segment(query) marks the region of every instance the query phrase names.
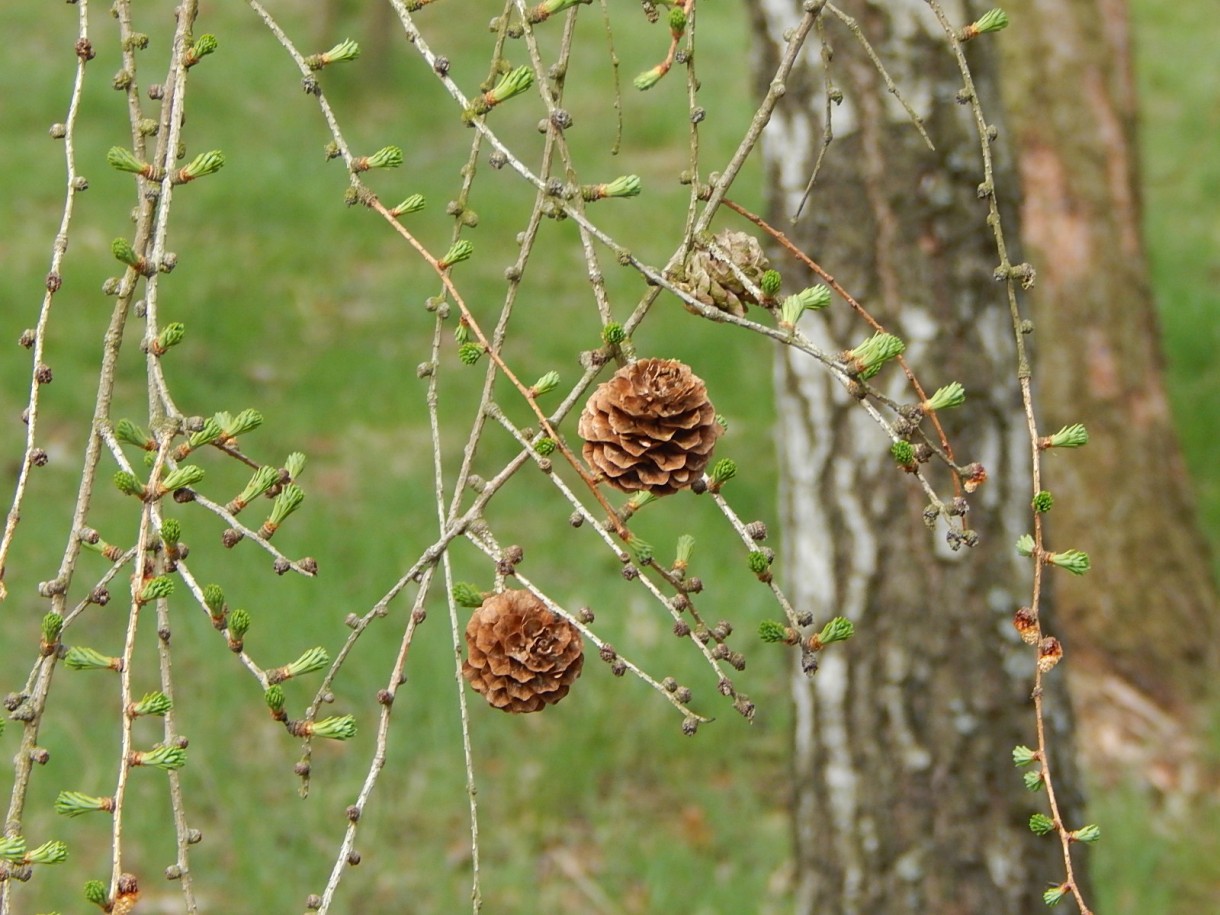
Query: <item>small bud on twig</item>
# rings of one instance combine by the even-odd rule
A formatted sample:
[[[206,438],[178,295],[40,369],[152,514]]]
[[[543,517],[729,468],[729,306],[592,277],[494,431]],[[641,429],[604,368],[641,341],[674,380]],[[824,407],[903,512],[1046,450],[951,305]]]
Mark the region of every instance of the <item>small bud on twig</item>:
[[[305,494],[301,488],[292,482],[284,487],[276,498],[269,516],[260,529],[260,535],[267,539],[272,537],[286,518],[298,508],[304,500]]]
[[[41,622],[40,645],[42,655],[47,656],[56,650],[63,627],[63,617],[52,610],[46,614]]]
[[[1037,446],[1043,450],[1054,447],[1065,448],[1072,448],[1081,447],[1087,444],[1089,439],[1087,429],[1082,423],[1065,426],[1052,435],[1040,438]]]
[[[305,57],[305,62],[310,70],[316,71],[334,63],[356,60],[360,54],[360,48],[357,42],[351,39],[346,39],[327,51]]]
[[[286,458],[284,464],[284,469],[287,473],[290,481],[296,482],[302,474],[307,462],[306,455],[302,452],[292,452]]]
[[[1048,564],[1052,564],[1058,567],[1063,568],[1075,575],[1083,575],[1090,570],[1091,564],[1088,554],[1079,550],[1072,549],[1062,552],[1045,554],[1043,561]]]
[[[633,84],[636,89],[641,91],[645,91],[653,87],[664,77],[671,67],[670,63],[662,63],[652,68],[637,75],[633,80]]]
[[[184,323],[174,322],[167,325],[149,344],[148,349],[151,354],[160,357],[170,349],[184,340],[186,328]]]
[[[849,639],[854,635],[854,626],[851,621],[843,617],[836,617],[825,624],[821,631],[809,640],[809,648],[813,651],[818,651],[832,643]]]
[[[175,184],[185,184],[198,178],[213,174],[221,169],[225,163],[225,158],[222,150],[212,150],[198,155],[185,167],[179,170],[175,177]]]
[[[315,647],[302,654],[297,660],[267,672],[268,683],[277,684],[289,679],[319,670],[327,666],[330,662],[330,657],[323,647]]]
[[[150,265],[146,258],[136,252],[130,242],[121,237],[116,239],[112,242],[111,249],[112,253],[116,259],[134,269],[139,273],[146,276],[151,276],[156,272],[154,267]]]
[[[78,670],[104,670],[121,671],[123,666],[122,658],[106,656],[91,648],[79,646],[72,646],[64,657],[64,663],[69,669]]]
[[[558,372],[554,371],[549,371],[542,376],[532,385],[530,389],[532,396],[537,397],[550,392],[560,385],[560,376]]]
[[[767,619],[760,622],[758,629],[759,638],[764,642],[771,643],[781,642],[794,646],[800,638],[795,630],[776,621]]]
[[[109,165],[117,170],[133,173],[154,181],[160,181],[163,176],[162,172],[150,164],[137,159],[132,152],[122,147],[115,146],[110,148],[106,158]]]
[[[226,620],[226,634],[228,646],[233,653],[240,653],[244,647],[244,636],[248,632],[251,622],[250,614],[246,610],[239,608],[229,613]]]
[[[54,807],[56,813],[68,817],[74,817],[93,812],[112,812],[114,808],[114,799],[110,797],[95,797],[78,792],[65,790],[60,792],[55,802]]]
[[[147,751],[132,751],[128,756],[128,764],[134,767],[138,766],[153,767],[166,771],[181,769],[186,763],[186,751],[178,746],[159,746]]]
[[[921,410],[926,413],[933,412],[959,406],[965,401],[965,394],[963,386],[957,382],[953,382],[940,388],[931,396],[920,404]]]
[[[1038,752],[1024,745],[1017,745],[1012,752],[1012,757],[1014,765],[1018,767],[1022,767],[1031,764],[1040,758]]]
[[[794,329],[802,314],[808,310],[820,310],[828,306],[831,299],[830,290],[827,286],[821,284],[805,289],[798,293],[787,297],[781,306],[780,327],[790,331]]]
[[[220,440],[227,443],[234,439],[261,426],[264,421],[264,417],[257,409],[248,408],[233,416],[226,411],[217,412],[214,417],[215,421],[219,424],[223,432]]]
[[[133,718],[141,716],[164,716],[172,707],[173,703],[163,692],[154,691],[145,694],[141,700],[131,703],[128,708],[128,715]]]
[[[647,566],[653,561],[654,555],[653,547],[639,536],[632,533],[626,545],[632,560],[637,566]]]
[[[426,200],[424,196],[420,194],[414,194],[404,200],[397,206],[389,210],[390,215],[396,217],[416,212],[422,210],[426,205]]]
[[[475,98],[470,105],[463,113],[463,121],[470,123],[474,117],[486,114],[494,107],[528,90],[533,84],[533,71],[529,66],[523,65],[512,70],[503,76],[493,89]]]
[[[480,344],[472,342],[468,342],[460,345],[458,349],[458,355],[459,359],[464,365],[471,366],[477,363],[485,352],[484,347]]]
[[[205,34],[198,37],[185,51],[183,57],[183,64],[188,69],[199,63],[202,58],[215,52],[218,47],[218,42],[214,34]]]
[[[913,472],[917,469],[917,465],[915,457],[915,448],[910,442],[903,440],[893,441],[889,450],[897,465],[908,472]]]
[[[455,264],[469,259],[472,255],[474,250],[473,245],[468,241],[463,239],[454,243],[447,252],[445,256],[438,262],[439,269],[447,269]]]
[[[255,498],[265,492],[276,483],[279,477],[278,470],[272,466],[264,465],[257,470],[240,494],[226,505],[227,510],[233,514],[239,513]]]
[[[684,534],[678,537],[675,560],[672,568],[676,573],[684,574],[688,566],[690,558],[692,554],[695,540],[692,536]]]
[[[581,187],[581,196],[584,201],[591,202],[608,198],[622,198],[639,196],[641,189],[641,179],[636,175],[626,175],[606,184],[586,185]]]
[[[89,880],[84,884],[83,894],[86,900],[108,911],[110,906],[108,893],[106,885],[100,880]]]
[[[264,696],[265,702],[273,719],[282,721],[287,719],[284,712],[285,696],[283,688],[277,684],[272,684],[265,692]]]
[[[891,334],[878,332],[863,343],[852,349],[841,354],[840,360],[849,373],[864,381],[878,374],[885,363],[901,354],[905,349],[904,341]]]
[[[731,459],[725,458],[715,461],[708,476],[708,489],[714,493],[719,493],[724,484],[737,475],[737,464]]]
[[[680,7],[676,6],[670,9],[668,17],[668,23],[671,36],[674,41],[681,39],[685,32],[687,21],[686,11]]]
[[[1094,843],[1100,839],[1100,827],[1094,824],[1090,824],[1072,831],[1068,834],[1069,840],[1089,844]]]
[[[24,838],[20,836],[0,836],[0,860],[19,862],[25,858],[26,852],[26,843]]]
[[[1009,19],[1003,9],[995,8],[990,10],[974,22],[964,27],[956,32],[957,40],[965,42],[978,37],[983,34],[1001,31],[1009,25]]]
[[[151,579],[144,584],[136,598],[136,603],[142,605],[157,600],[167,598],[172,595],[175,589],[175,581],[167,575],[162,575]]]
[[[1031,816],[1029,822],[1029,829],[1036,835],[1042,836],[1050,833],[1055,828],[1053,820],[1044,814],[1036,813]]]
[[[371,156],[359,157],[354,160],[352,166],[352,172],[362,172],[376,168],[396,168],[402,165],[404,160],[402,149],[398,146],[390,145],[380,149]]]
[[[1042,898],[1044,902],[1047,906],[1054,906],[1063,898],[1071,892],[1071,884],[1066,883],[1051,887],[1044,891]]]
[[[146,451],[152,451],[156,449],[156,444],[145,430],[139,427],[129,420],[121,419],[114,426],[115,437],[119,440],[136,446]]]
[[[350,715],[323,718],[316,721],[291,721],[286,724],[289,733],[296,737],[303,737],[312,736],[337,740],[348,740],[355,736],[357,729],[354,716]]]
[[[484,600],[484,595],[475,585],[464,582],[454,583],[452,594],[455,603],[466,608],[476,608],[481,606]]]

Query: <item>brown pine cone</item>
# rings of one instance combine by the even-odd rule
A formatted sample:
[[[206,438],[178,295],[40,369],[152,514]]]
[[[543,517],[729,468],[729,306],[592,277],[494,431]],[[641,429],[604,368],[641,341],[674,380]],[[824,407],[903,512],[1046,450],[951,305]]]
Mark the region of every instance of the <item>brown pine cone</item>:
[[[770,265],[757,239],[746,233],[725,228],[713,237],[717,245],[727,256],[727,261],[708,250],[700,248],[692,252],[686,262],[684,288],[703,304],[715,307],[738,316],[743,316],[749,304],[758,304],[758,299],[750,293],[730,265],[729,261],[757,286]]]
[[[639,360],[620,369],[592,394],[578,422],[578,432],[584,440],[583,458],[614,487],[626,492],[646,491],[662,496],[686,487],[699,478],[710,459],[716,439],[722,431],[702,380],[693,374],[688,366],[678,361],[652,358]]]
[[[511,713],[533,712],[562,699],[580,674],[583,664],[583,642],[575,626],[550,610],[530,592],[523,590],[507,590],[486,599],[471,617],[466,628],[468,657],[463,663],[462,674],[492,706]]]

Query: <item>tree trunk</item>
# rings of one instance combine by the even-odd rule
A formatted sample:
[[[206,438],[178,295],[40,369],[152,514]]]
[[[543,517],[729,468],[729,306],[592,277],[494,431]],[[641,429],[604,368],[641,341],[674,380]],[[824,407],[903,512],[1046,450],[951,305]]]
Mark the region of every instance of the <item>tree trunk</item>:
[[[1069,682],[1080,711],[1081,745],[1090,769],[1102,774],[1133,768],[1167,793],[1192,787],[1194,776],[1188,737],[1218,644],[1216,588],[1164,391],[1158,322],[1150,289],[1142,235],[1129,24],[1124,0],[1077,0],[1071,3],[1018,0],[1004,4],[1013,18],[1011,39],[1003,42],[1004,83],[1024,191],[1021,215],[1028,256],[1039,270],[1031,298],[1036,329],[1036,375],[1049,428],[1084,419],[1091,435],[1091,447],[1049,466],[1048,489],[1063,497],[1050,518],[1051,548],[1076,547],[1087,550],[1104,581],[1056,581],[1059,623],[1071,660]]]
[[[889,456],[889,440],[825,370],[798,352],[780,349],[777,366],[787,584],[799,605],[821,620],[841,614],[856,622],[857,637],[826,651],[817,675],[795,677],[798,912],[807,913],[1021,915],[1044,908],[1040,892],[1064,873],[1058,843],[1031,835],[1027,820],[1045,801],[1026,792],[1009,756],[1014,745],[1034,742],[1033,655],[1018,639],[1009,621],[1031,593],[1032,563],[1017,556],[1012,544],[1030,525],[1030,447],[1019,405],[1015,349],[1005,296],[992,277],[998,259],[976,189],[984,175],[969,109],[953,102],[963,83],[940,27],[922,0],[864,0],[848,5],[902,92],[920,110],[937,150],[928,149],[853,36],[825,12],[825,34],[834,51],[830,77],[844,99],[833,111],[833,138],[805,217],[787,233],[908,344],[907,357],[928,391],[957,379],[969,390],[965,406],[942,415],[960,463],[981,460],[991,478],[973,497],[969,525],[981,535],[978,547],[954,552],[923,524],[924,494]],[[815,47],[810,47],[764,137],[772,222],[786,225],[800,198],[823,137],[824,72]],[[1062,675],[1049,676],[1053,762],[1067,818],[1079,815]],[[871,331],[838,300],[826,312],[805,318],[801,329],[830,352],[861,342]],[[757,45],[765,58],[758,72],[770,75],[795,4],[752,4]],[[984,110],[1004,135],[985,38],[967,46]],[[873,382],[901,403],[915,400],[901,371],[891,368]],[[995,180],[1005,206],[1017,200],[1011,167],[1001,155]],[[787,290],[813,280],[792,263],[782,265]],[[1004,223],[1015,240],[1016,215],[1009,207]]]

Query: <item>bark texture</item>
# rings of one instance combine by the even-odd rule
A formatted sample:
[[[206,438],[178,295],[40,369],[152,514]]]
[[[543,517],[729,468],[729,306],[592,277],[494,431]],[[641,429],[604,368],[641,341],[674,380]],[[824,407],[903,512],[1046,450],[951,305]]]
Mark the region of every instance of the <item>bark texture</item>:
[[[1194,788],[1193,751],[1188,738],[1198,700],[1207,693],[1218,640],[1216,587],[1163,385],[1159,327],[1150,288],[1142,234],[1129,23],[1126,0],[1019,0],[1004,4],[1014,20],[1010,40],[1002,41],[1005,91],[1024,190],[1021,215],[1028,256],[1040,272],[1033,294],[1037,372],[1044,415],[1050,428],[1085,419],[1092,445],[1067,459],[1047,462],[1047,487],[1062,498],[1050,518],[1051,549],[1074,547],[1089,551],[1098,579],[1056,581],[1059,624],[1071,660],[1069,681],[1080,710],[1081,746],[1098,775],[1133,767],[1167,793]]]
[[[824,33],[834,52],[830,78],[844,98],[832,111],[834,138],[804,219],[788,233],[909,346],[906,354],[929,391],[956,379],[968,388],[966,406],[943,415],[960,463],[979,460],[992,478],[973,497],[969,521],[982,540],[975,549],[954,552],[921,521],[926,497],[889,457],[887,437],[815,362],[781,349],[777,365],[787,587],[819,621],[841,614],[856,622],[857,638],[828,650],[814,678],[796,674],[796,826],[799,913],[990,915],[1039,911],[1046,882],[1063,879],[1057,843],[1032,836],[1026,821],[1045,801],[1026,792],[1009,758],[1013,745],[1033,742],[1033,655],[1011,628],[1012,613],[1029,598],[1032,567],[1013,550],[1014,539],[1029,527],[1029,444],[1020,409],[1011,326],[1003,293],[992,278],[997,258],[976,188],[984,176],[969,111],[953,101],[962,81],[930,8],[918,0],[874,0],[847,4],[902,91],[922,114],[937,150],[928,150],[856,40],[827,14]],[[821,146],[825,75],[815,41],[764,136],[772,222],[786,227]],[[846,349],[870,335],[867,327],[837,300],[827,313],[806,317],[801,328],[829,351]],[[1062,690],[1050,699],[1056,782],[1070,818],[1080,811],[1073,793],[1067,705]],[[771,74],[783,30],[799,16],[798,4],[775,1],[752,7],[764,74]],[[969,49],[986,110],[1004,133],[983,40]],[[900,371],[891,367],[875,381],[900,402],[914,399]],[[996,181],[1001,201],[1017,200],[1011,167],[1001,159]],[[799,267],[784,264],[786,292],[812,280]],[[1010,244],[1015,239],[1016,213],[1009,213]]]

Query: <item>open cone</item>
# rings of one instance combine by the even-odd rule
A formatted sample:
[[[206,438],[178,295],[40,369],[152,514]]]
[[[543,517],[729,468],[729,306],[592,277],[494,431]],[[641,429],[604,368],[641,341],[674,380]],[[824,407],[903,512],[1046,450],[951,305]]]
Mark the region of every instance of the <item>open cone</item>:
[[[510,713],[535,712],[564,698],[583,667],[583,644],[578,630],[568,621],[550,610],[529,591],[508,590],[488,598],[472,615],[466,628],[467,658],[463,663],[462,675],[495,707]]]
[[[584,442],[583,457],[609,484],[625,492],[647,491],[657,495],[669,494],[686,487],[699,478],[710,459],[716,440],[722,431],[702,380],[693,374],[688,366],[678,361],[652,358],[639,360],[620,369],[591,395],[577,425]]]

